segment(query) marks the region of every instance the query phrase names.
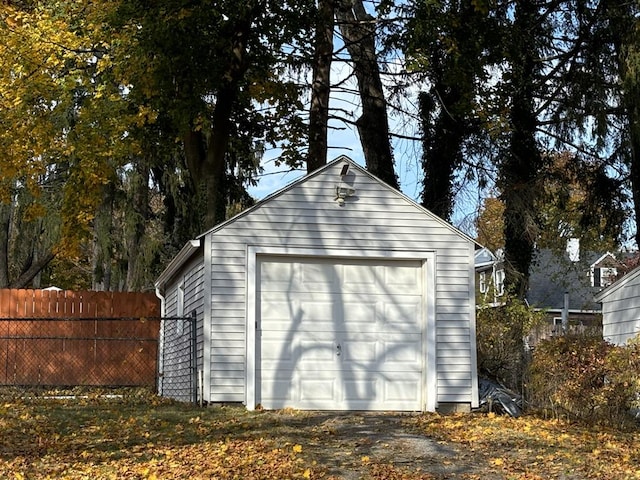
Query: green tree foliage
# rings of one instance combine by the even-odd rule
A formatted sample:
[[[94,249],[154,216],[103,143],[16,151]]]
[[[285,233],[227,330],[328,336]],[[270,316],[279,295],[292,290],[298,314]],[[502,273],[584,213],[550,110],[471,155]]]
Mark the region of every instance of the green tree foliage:
[[[500,25],[482,2],[468,0],[452,2],[417,2],[408,4],[406,10],[411,17],[402,35],[402,44],[407,56],[408,67],[415,77],[428,81],[428,89],[419,94],[419,114],[423,132],[422,143],[422,165],[424,173],[422,197],[422,204],[429,210],[445,219],[450,219],[455,203],[455,196],[465,175],[460,173],[468,167],[467,174],[483,182],[483,170],[472,163],[483,157],[479,154],[487,149],[487,138],[488,125],[483,125],[488,117],[482,104],[483,97],[490,94],[490,67],[502,58],[499,54]]]
[[[346,41],[332,58],[349,51],[365,113],[358,123],[364,150],[385,159],[381,171],[367,158],[368,167],[392,184],[395,179],[384,118],[391,104],[384,95],[408,98],[421,86],[413,114],[423,131],[424,206],[449,219],[459,191],[469,179],[482,187],[495,180],[504,208],[504,244],[514,293],[523,293],[535,241],[553,243],[552,232],[571,211],[570,229],[594,243],[617,241],[627,215],[623,190],[629,186],[637,204],[637,85],[637,4],[616,2],[488,0],[405,2],[384,1],[377,5],[347,0],[339,2],[339,21],[333,25],[336,2],[257,0],[248,1],[122,0],[114,2],[4,2],[0,8],[0,152],[0,286],[36,283],[38,270],[57,257],[42,273],[44,280],[109,289],[150,288],[159,270],[186,241],[253,202],[246,192],[260,170],[261,153],[266,145],[284,148],[280,161],[297,168],[304,163],[306,146],[317,165],[325,160],[328,112],[331,31]],[[386,53],[401,45],[405,65],[386,67]],[[386,69],[387,77],[401,80],[391,89],[377,76]],[[563,170],[554,168],[558,152],[568,152]],[[306,115],[309,94],[320,103]],[[311,89],[306,76],[315,68],[315,83]],[[312,43],[314,38],[324,40],[319,51]],[[396,19],[386,14],[399,11],[404,15]]]
[[[202,228],[209,228],[226,218],[226,205],[243,199],[242,181],[250,181],[259,167],[259,146],[264,142],[276,143],[287,138],[293,143],[299,142],[302,129],[299,115],[299,90],[293,82],[286,80],[285,72],[293,63],[291,54],[303,40],[310,11],[309,4],[297,3],[295,10],[287,2],[258,0],[238,4],[234,1],[212,2],[186,2],[179,0],[154,2],[124,0],[113,20],[114,27],[125,32],[127,44],[121,55],[129,60],[122,75],[130,87],[130,95],[155,114],[153,121],[159,121],[169,129],[165,133],[171,140],[178,139],[184,147],[183,156],[195,192],[203,197],[204,213]]]
[[[544,313],[535,311],[516,298],[506,297],[503,306],[482,305],[478,311],[476,324],[478,367],[478,374],[497,380],[515,391],[523,391],[522,379],[528,364],[527,350],[525,350],[524,339],[532,330],[544,320]]]
[[[639,23],[640,5],[636,2],[622,2],[606,0],[599,3],[599,15],[594,18],[585,50],[589,65],[597,71],[599,81],[590,86],[584,86],[584,98],[588,99],[593,96],[604,99],[592,106],[589,113],[598,121],[594,122],[598,137],[602,142],[606,142],[611,152],[609,163],[626,167],[627,179],[635,213],[636,230],[635,235],[636,244],[640,246],[640,231],[638,217],[640,209],[640,85],[638,80],[640,71],[640,42]]]
[[[499,174],[494,179],[504,207],[504,247],[508,267],[507,286],[519,297],[526,291],[535,242],[540,239],[541,231],[548,228],[538,211],[539,205],[551,202],[545,196],[547,183],[557,176],[552,167],[556,152],[570,152],[572,181],[580,183],[585,194],[579,226],[584,233],[595,226],[617,240],[623,223],[620,215],[624,202],[622,179],[611,166],[623,167],[621,163],[611,163],[611,139],[617,123],[610,115],[616,103],[616,81],[621,77],[614,54],[612,9],[615,2],[601,4],[581,1],[530,1],[509,0],[496,2],[417,2],[408,6],[412,16],[405,46],[409,67],[423,70],[429,88],[422,94],[420,103],[423,128],[424,205],[446,218],[451,214],[454,196],[464,179],[474,176],[482,187],[482,167],[478,160],[486,153]],[[626,34],[626,45],[635,44]],[[474,159],[473,166],[467,170],[470,159]],[[630,8],[624,7],[628,21]]]

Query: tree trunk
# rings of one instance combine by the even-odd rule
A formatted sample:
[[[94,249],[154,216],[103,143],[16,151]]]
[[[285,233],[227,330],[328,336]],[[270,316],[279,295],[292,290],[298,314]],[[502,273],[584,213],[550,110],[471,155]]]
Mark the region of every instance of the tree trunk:
[[[338,0],[336,14],[346,47],[353,62],[362,104],[362,114],[356,122],[365,158],[367,170],[394,188],[399,188],[398,179],[395,173],[392,151],[389,136],[389,127],[386,106],[386,102],[376,55],[375,45],[376,35],[374,18],[366,12],[362,0]]]
[[[423,127],[423,158],[422,163],[424,174],[423,184],[422,205],[430,211],[449,222],[453,211],[454,201],[454,177],[456,170],[460,165],[461,147],[464,137],[464,128],[461,123],[461,119],[454,118],[451,113],[453,104],[459,100],[458,90],[454,85],[438,90],[437,84],[435,88],[439,92],[446,90],[450,90],[450,95],[438,95],[442,102],[438,115],[432,128],[429,127],[429,116],[434,105],[432,97],[427,93],[420,95],[420,108]]]
[[[145,277],[143,269],[143,254],[141,247],[146,231],[146,224],[149,219],[150,214],[149,209],[149,186],[150,174],[149,163],[146,158],[138,160],[135,166],[136,171],[132,179],[132,194],[131,198],[132,202],[133,218],[126,233],[127,237],[125,240],[127,247],[127,267],[126,282],[124,288],[127,291],[138,291],[143,287],[143,283]]]
[[[536,4],[523,1],[518,3],[515,15],[513,40],[511,46],[511,101],[512,105],[510,113],[511,133],[508,150],[500,167],[499,187],[502,193],[501,198],[505,206],[505,256],[507,271],[505,282],[510,291],[517,297],[521,299],[525,297],[528,287],[529,271],[533,256],[535,239],[537,232],[536,216],[534,207],[537,190],[535,185],[542,161],[535,138],[537,119],[534,112],[534,86],[537,62],[535,44],[536,40],[537,10]]]
[[[92,289],[98,291],[110,291],[112,286],[111,284],[113,253],[113,228],[115,185],[109,184],[104,187],[104,196],[103,201],[98,208],[94,221],[93,254],[92,264],[93,270]]]
[[[634,207],[636,228],[635,239],[637,248],[640,245],[640,132],[636,132],[640,121],[640,113],[639,109],[640,105],[634,105],[634,108],[629,108],[630,105],[627,105],[627,114],[630,127],[632,131],[629,140],[630,162],[630,177],[631,189]],[[637,102],[638,98],[634,98],[627,103]]]
[[[640,247],[640,115],[640,80],[638,76],[637,57],[637,50],[640,40],[638,36],[636,15],[637,3],[605,2],[611,21],[616,27],[611,29],[617,59],[618,73],[622,89],[622,100],[623,114],[626,118],[626,129],[628,145],[631,192],[634,206],[636,229],[635,237],[636,245]]]
[[[309,146],[307,160],[307,172],[311,172],[326,164],[328,144],[327,146],[330,90],[330,73],[333,50],[334,6],[333,0],[318,0],[318,16],[316,24],[313,65],[313,79],[311,89],[311,105],[309,115]]]
[[[9,250],[10,230],[12,206],[10,203],[4,203],[0,202],[0,288],[7,288],[9,285]]]
[[[206,197],[206,210],[204,214],[203,227],[208,229],[225,220],[226,216],[226,188],[225,184],[226,164],[226,158],[231,130],[233,109],[238,97],[240,81],[246,72],[248,67],[246,56],[246,44],[251,26],[252,18],[247,18],[237,24],[231,43],[230,61],[224,84],[216,94],[217,101],[213,112],[212,125],[206,140],[201,132],[193,130],[186,132],[183,137],[187,165],[194,183],[198,188],[203,187]],[[253,15],[252,9],[248,17]]]
[[[9,288],[20,289],[25,288],[30,285],[35,277],[55,258],[55,254],[51,252],[47,252],[36,261],[33,262],[29,268],[24,272],[14,281],[9,286]]]

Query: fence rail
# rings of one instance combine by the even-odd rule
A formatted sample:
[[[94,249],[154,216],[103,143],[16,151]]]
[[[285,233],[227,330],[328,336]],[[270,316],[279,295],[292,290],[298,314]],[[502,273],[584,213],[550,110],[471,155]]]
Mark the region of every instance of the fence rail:
[[[16,289],[0,289],[0,318],[30,318],[34,317],[43,318],[94,318],[145,317],[160,317],[159,299],[152,293],[89,291],[47,290]]]

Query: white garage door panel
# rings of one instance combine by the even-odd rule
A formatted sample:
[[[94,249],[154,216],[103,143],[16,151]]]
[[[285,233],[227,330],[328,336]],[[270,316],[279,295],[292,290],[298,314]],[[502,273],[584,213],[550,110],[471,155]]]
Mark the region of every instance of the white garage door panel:
[[[268,409],[290,407],[305,409],[421,410],[424,383],[422,266],[420,261],[373,261],[272,257],[259,260],[258,313],[256,387],[259,403]]]
[[[413,330],[417,327],[419,328],[421,307],[421,298],[413,296],[411,297],[398,298],[395,302],[386,302],[384,305],[383,321],[390,326],[386,328],[392,330],[398,328]]]
[[[346,372],[311,371],[305,375],[302,371],[290,378],[262,378],[261,387],[262,406],[269,409],[277,409],[289,407],[305,409],[334,410],[414,410],[420,405],[422,380],[419,374],[399,380],[392,375]]]

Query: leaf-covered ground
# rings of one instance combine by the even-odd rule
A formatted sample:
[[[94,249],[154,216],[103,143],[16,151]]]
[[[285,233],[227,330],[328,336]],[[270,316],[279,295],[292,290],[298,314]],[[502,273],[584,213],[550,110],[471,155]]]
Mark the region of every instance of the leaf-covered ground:
[[[279,411],[275,412],[248,412],[240,407],[219,407],[201,408],[150,398],[143,399],[101,399],[97,398],[0,402],[0,479],[206,479],[279,480],[292,479],[371,480],[496,479],[521,480],[556,479],[640,479],[640,432],[589,428],[533,417],[515,419],[488,414],[450,415],[416,415]]]

